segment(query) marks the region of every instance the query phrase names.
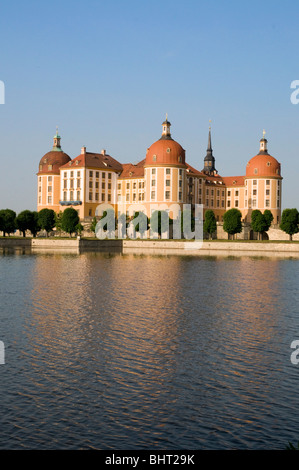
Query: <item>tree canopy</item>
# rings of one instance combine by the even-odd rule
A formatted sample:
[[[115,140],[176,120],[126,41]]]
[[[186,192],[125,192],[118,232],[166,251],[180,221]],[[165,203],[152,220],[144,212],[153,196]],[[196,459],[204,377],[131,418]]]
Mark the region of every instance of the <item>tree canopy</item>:
[[[46,208],[44,208],[38,212],[38,221],[39,227],[43,230],[45,230],[47,234],[55,227],[56,219],[54,210]]]
[[[26,236],[26,232],[27,230],[31,231],[32,235],[36,236],[37,233],[39,228],[38,221],[38,216],[37,212],[28,210],[23,210],[25,211],[20,212],[16,218],[16,227],[22,232],[24,237]]]
[[[210,239],[212,235],[217,229],[217,224],[215,215],[213,211],[211,210],[207,210],[205,213],[205,215],[203,227],[203,231],[209,234]]]
[[[299,232],[299,213],[297,209],[295,208],[291,208],[293,209],[284,209],[282,215],[282,217],[280,225],[281,230],[282,230],[288,234],[290,238],[291,241],[294,234]]]
[[[13,210],[9,209],[4,209],[0,210],[0,231],[2,231],[4,236],[13,232],[16,228],[16,214]]]
[[[77,231],[77,224],[78,226],[80,220],[79,217],[78,213],[74,208],[70,207],[66,209],[65,209],[62,215],[61,220],[61,227],[63,231],[69,233],[71,237],[71,234]]]
[[[235,208],[232,208],[225,212],[223,218],[223,228],[228,234],[229,235],[233,235],[233,236],[237,233],[241,233],[242,231],[242,220],[241,222],[242,216],[241,211]]]

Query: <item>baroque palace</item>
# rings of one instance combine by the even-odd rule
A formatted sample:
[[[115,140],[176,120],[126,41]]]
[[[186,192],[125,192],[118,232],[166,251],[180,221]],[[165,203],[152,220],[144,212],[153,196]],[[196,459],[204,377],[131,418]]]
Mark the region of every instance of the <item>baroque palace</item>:
[[[80,155],[72,159],[61,149],[61,138],[57,131],[54,137],[53,148],[40,159],[38,175],[38,192],[37,211],[47,207],[58,213],[68,207],[75,207],[81,220],[87,220],[95,216],[97,207],[103,203],[111,205],[117,212],[121,205],[137,205],[142,205],[150,218],[153,205],[158,204],[171,209],[173,203],[183,208],[183,204],[202,204],[204,211],[213,210],[218,222],[223,221],[223,215],[229,208],[237,208],[241,211],[243,222],[250,222],[251,210],[258,209],[262,211],[269,209],[274,217],[273,224],[279,224],[281,215],[282,180],[280,163],[268,153],[265,135],[261,138],[259,152],[248,161],[244,176],[220,176],[216,170],[211,141],[211,127],[209,131],[207,151],[201,172],[190,166],[185,159],[185,149],[171,137],[170,124],[167,118],[162,124],[162,136],[148,148],[144,159],[136,164],[129,163],[123,164],[102,150],[101,153],[89,152],[82,146]]]

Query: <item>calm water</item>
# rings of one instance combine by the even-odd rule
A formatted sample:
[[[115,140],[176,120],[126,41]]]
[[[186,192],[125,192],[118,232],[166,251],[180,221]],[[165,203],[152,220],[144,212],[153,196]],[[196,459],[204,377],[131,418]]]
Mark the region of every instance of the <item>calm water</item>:
[[[298,387],[299,367],[290,363],[291,342],[299,337],[299,259],[268,259],[129,255],[89,253],[77,254],[31,254],[2,252],[0,256],[1,278],[0,292],[1,317],[0,338],[5,344],[5,364],[0,366],[1,381],[0,448],[5,449],[195,449],[284,449],[289,441],[296,444],[299,439],[299,402]]]

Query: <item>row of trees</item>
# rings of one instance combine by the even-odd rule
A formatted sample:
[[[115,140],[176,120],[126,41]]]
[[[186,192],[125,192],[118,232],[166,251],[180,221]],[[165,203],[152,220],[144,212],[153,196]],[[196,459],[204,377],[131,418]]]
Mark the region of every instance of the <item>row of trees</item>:
[[[57,230],[66,232],[70,234],[74,233],[81,233],[83,227],[80,223],[79,217],[77,211],[72,208],[68,208],[62,213],[56,214],[54,210],[45,208],[38,212],[35,211],[25,210],[16,215],[14,211],[10,209],[6,209],[0,210],[0,231],[2,231],[4,236],[11,234],[18,230],[25,236],[27,231],[30,231],[33,237],[35,237],[39,231],[44,230],[47,234],[56,227]]]
[[[44,230],[47,235],[55,228],[59,231],[63,231],[70,234],[75,233],[81,233],[83,229],[77,211],[73,208],[66,208],[63,213],[56,214],[53,210],[45,208],[38,212],[25,210],[16,215],[14,211],[10,209],[0,210],[0,231],[2,231],[4,236],[13,232],[18,229],[25,237],[26,231],[30,231],[34,238],[40,230]],[[165,211],[155,211],[150,219],[143,213],[136,212],[132,218],[128,218],[124,213],[123,227],[126,229],[132,221],[136,231],[142,233],[148,230],[151,225],[157,228],[158,233],[162,234],[173,222]],[[259,210],[253,210],[251,216],[251,227],[253,231],[258,233],[259,240],[263,233],[268,231],[273,220],[273,216],[270,210],[265,210],[263,213]],[[223,230],[233,237],[238,233],[242,233],[242,214],[238,209],[233,208],[225,212],[223,219]],[[285,209],[282,214],[280,226],[281,230],[288,234],[291,241],[293,235],[299,232],[299,213],[297,209]],[[203,226],[203,231],[211,237],[217,228],[216,216],[212,210],[207,210],[205,214],[205,218]],[[95,232],[97,221],[94,217],[91,227],[91,230]],[[191,218],[190,230],[194,231],[195,219]],[[110,220],[114,219],[114,211],[111,211]],[[134,220],[138,217],[140,223],[134,224]],[[107,212],[104,212],[102,216],[107,218]],[[109,216],[106,227],[109,226]],[[183,216],[182,218],[182,229],[183,227]]]
[[[273,215],[270,210],[266,209],[263,213],[258,209],[251,212],[251,227],[253,231],[258,233],[258,238],[261,239],[263,233],[267,232],[269,229],[273,220]],[[283,211],[280,225],[280,229],[289,235],[291,241],[294,234],[299,232],[299,211],[294,207],[293,209],[286,209]],[[242,214],[238,209],[233,208],[225,212],[223,219],[223,227],[224,231],[233,236],[238,233],[242,233]],[[205,218],[203,230],[211,236],[216,230],[217,225],[215,216],[213,210],[208,210],[205,214]]]

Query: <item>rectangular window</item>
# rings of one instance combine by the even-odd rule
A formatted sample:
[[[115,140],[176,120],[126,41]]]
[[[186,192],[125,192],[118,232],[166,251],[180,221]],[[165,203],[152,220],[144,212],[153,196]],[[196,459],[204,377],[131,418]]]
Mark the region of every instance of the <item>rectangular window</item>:
[[[80,199],[80,191],[77,191],[77,201],[81,200]]]
[[[98,189],[99,187],[99,183],[97,180],[95,183],[95,188]]]
[[[48,203],[51,204],[52,202],[52,196],[48,196]]]
[[[111,189],[111,183],[108,183],[108,190]]]
[[[108,179],[111,179],[111,173],[108,173]]]
[[[170,187],[170,180],[166,180],[166,186],[169,187]]]
[[[128,202],[130,198],[129,192],[127,195],[126,193],[126,201]]]
[[[96,171],[96,178],[99,178],[99,171]]]
[[[74,172],[72,171],[70,173],[70,177],[73,178],[74,174],[73,176]]]
[[[92,181],[89,181],[89,188],[92,188],[93,186],[93,185]],[[72,187],[72,186],[71,185],[71,187]]]
[[[156,180],[152,180],[151,185],[154,186],[156,185]]]
[[[127,190],[130,189],[130,183],[128,183],[127,182],[126,187]]]
[[[67,193],[65,190],[63,193],[63,201],[67,201]]]
[[[102,189],[105,190],[105,182],[102,182]]]
[[[102,179],[105,179],[106,175],[106,173],[104,172],[102,172]]]
[[[266,189],[266,195],[270,195],[270,190],[268,189]]]
[[[239,201],[237,200],[235,200],[235,207],[238,207],[239,205]]]
[[[64,189],[68,188],[67,187],[67,180],[64,180]]]
[[[136,195],[137,197],[136,193],[133,193],[133,201],[136,201]]]
[[[253,189],[253,195],[256,196],[257,194],[257,190],[255,189]]]
[[[239,196],[239,191],[237,190],[235,190],[235,196]]]
[[[108,202],[111,202],[111,194],[108,194]]]
[[[229,190],[227,194],[228,197],[232,196],[231,195],[231,191]]]
[[[92,177],[93,176],[93,172],[91,171],[89,171],[89,176]],[[71,174],[71,176],[72,176],[72,175]]]
[[[227,202],[227,207],[231,207],[230,206],[231,203],[229,199]]]
[[[133,189],[136,189],[136,182],[134,182],[133,185]],[[109,185],[108,186],[109,188]],[[110,184],[110,186],[111,186],[111,185]]]
[[[73,191],[70,191],[70,200],[73,201]]]
[[[155,191],[151,191],[151,198],[152,200],[155,199]]]
[[[77,171],[77,178],[80,178],[81,174],[80,176],[80,171]]]
[[[266,199],[265,204],[266,207],[270,207],[270,203],[269,199]]]
[[[118,190],[121,190],[121,183],[119,183],[118,186]]]
[[[81,180],[79,179],[77,179],[77,188],[80,188]]]
[[[252,207],[256,207],[256,199],[253,199],[252,202]]]
[[[105,193],[102,193],[102,201],[105,201]]]
[[[266,180],[266,185],[270,185],[270,180]]]
[[[224,202],[226,201],[222,200],[221,203],[221,207],[224,208]]]
[[[280,202],[278,198],[277,200],[277,208],[281,207],[280,206]]]
[[[74,181],[72,178],[70,181],[70,188],[73,188],[74,186]]]
[[[48,192],[52,192],[52,186],[48,186]]]
[[[92,192],[89,192],[89,200],[92,200]],[[72,199],[72,198],[71,197],[71,199]]]
[[[166,174],[169,175],[171,171],[170,172],[170,168],[166,168]]]
[[[168,200],[170,199],[170,191],[165,191],[165,199]]]
[[[95,200],[98,201],[99,199],[99,193],[95,193]]]
[[[257,184],[257,180],[253,180],[253,185],[256,185]]]
[[[48,182],[52,182],[52,176],[48,176]]]
[[[156,169],[154,168],[152,168],[152,173],[151,171],[152,175],[156,174]]]

